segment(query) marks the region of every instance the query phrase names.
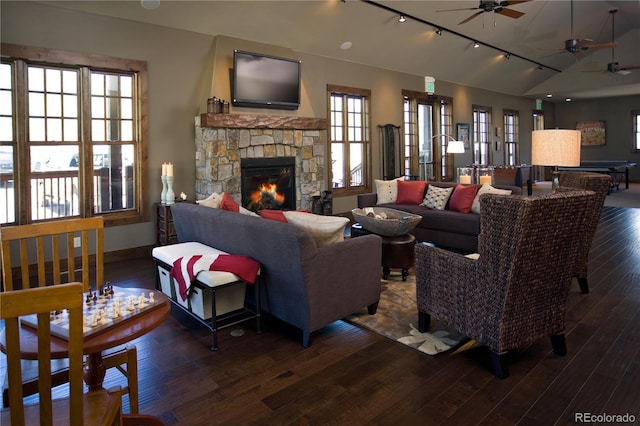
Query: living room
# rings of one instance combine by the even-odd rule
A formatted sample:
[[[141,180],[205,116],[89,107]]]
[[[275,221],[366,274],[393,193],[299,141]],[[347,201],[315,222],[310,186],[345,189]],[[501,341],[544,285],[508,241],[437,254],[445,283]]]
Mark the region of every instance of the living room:
[[[284,46],[222,34],[214,35],[146,23],[123,17],[108,16],[60,2],[18,2],[2,1],[2,43],[148,61],[148,146],[144,163],[146,203],[142,208],[145,213],[143,221],[109,227],[105,235],[105,252],[115,260],[138,250],[147,253],[157,240],[153,203],[160,200],[162,186],[160,180],[162,163],[171,162],[174,167],[174,189],[178,195],[183,191],[189,200],[195,200],[197,175],[195,165],[194,120],[206,111],[208,97],[231,100],[230,70],[235,49],[298,59],[302,62],[302,101],[297,111],[231,107],[231,114],[248,114],[327,119],[327,84],[371,90],[372,179],[381,177],[381,156],[376,126],[391,123],[400,126],[403,122],[402,90],[424,92],[425,75],[432,74],[427,66],[422,73],[406,73],[310,53]],[[640,158],[639,151],[630,148],[632,130],[631,111],[639,109],[640,96],[637,92],[620,96],[575,100],[570,103],[542,100],[546,128],[575,128],[576,121],[601,120],[607,123],[607,145],[581,150],[584,160],[621,159],[637,162]],[[504,110],[518,111],[520,115],[520,163],[531,163],[530,137],[533,126],[532,112],[536,109],[536,97],[504,93],[486,88],[500,83],[495,81],[473,85],[458,84],[443,77],[435,81],[435,94],[453,99],[453,123],[472,123],[473,105],[491,106],[495,121],[499,122]],[[344,341],[345,337],[338,336],[342,331],[355,340],[354,347],[374,340],[349,326],[338,323],[328,330],[319,344],[323,356],[331,358],[330,339]],[[392,362],[397,350],[375,340],[374,346],[382,348],[383,354],[376,355],[382,371]],[[333,208],[335,213],[346,213],[356,206],[356,196],[335,197]],[[471,150],[454,156],[455,166],[472,163]],[[474,380],[486,381],[480,370],[473,370],[466,385],[473,386]],[[283,338],[276,338],[267,345],[268,350],[276,351]],[[640,182],[640,169],[631,169],[631,182]],[[366,5],[356,6],[349,2],[334,2],[336,7],[371,7]],[[449,60],[447,54],[428,59],[435,64]],[[294,351],[295,339],[284,342],[285,351]],[[463,54],[452,50],[449,54],[452,60]],[[363,393],[375,383],[361,383]],[[260,345],[260,336],[251,338],[251,344]],[[322,183],[326,189],[330,181],[326,173]],[[302,352],[295,356],[301,360],[311,355]],[[235,366],[227,360],[223,366],[231,370]],[[236,25],[251,25],[240,20],[232,19]],[[238,345],[227,338],[222,345]],[[609,37],[609,25],[600,31]],[[245,5],[245,14],[253,13],[249,5]],[[323,398],[322,390],[310,397]],[[412,369],[419,370],[416,363],[408,362]],[[248,363],[251,355],[246,351],[243,355]],[[377,394],[375,399],[382,402],[384,395]],[[274,397],[273,406],[283,402]],[[471,8],[477,2],[463,2]],[[238,402],[235,408],[242,411],[243,405]],[[359,360],[360,354],[345,363]],[[97,3],[95,7],[107,7],[105,3]],[[387,20],[398,20],[389,13]],[[496,151],[496,158],[500,159],[503,153]],[[243,378],[246,387],[251,378]],[[443,396],[439,403],[447,405]],[[460,364],[447,367],[455,370]],[[425,370],[437,368],[430,364]],[[493,26],[493,19],[485,24]],[[537,348],[538,356],[544,349]],[[177,328],[170,331],[185,332]],[[341,351],[351,353],[343,347]]]

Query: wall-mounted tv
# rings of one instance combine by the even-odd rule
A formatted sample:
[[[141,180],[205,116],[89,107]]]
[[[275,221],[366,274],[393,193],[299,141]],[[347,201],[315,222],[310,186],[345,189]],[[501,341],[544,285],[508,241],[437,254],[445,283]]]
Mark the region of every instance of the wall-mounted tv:
[[[300,102],[300,81],[301,65],[300,61],[282,58],[256,53],[234,50],[234,59],[232,105],[240,107],[255,107],[293,110],[298,109]]]

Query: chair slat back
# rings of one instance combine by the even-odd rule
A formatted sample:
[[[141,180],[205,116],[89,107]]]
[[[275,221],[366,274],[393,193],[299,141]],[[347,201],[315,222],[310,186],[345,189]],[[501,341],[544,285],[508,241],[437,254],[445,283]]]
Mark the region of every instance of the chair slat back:
[[[85,292],[103,285],[104,271],[103,267],[104,257],[103,247],[104,243],[104,226],[102,216],[93,218],[75,219],[25,225],[4,227],[0,228],[0,251],[2,259],[2,269],[3,291],[18,289],[17,283],[14,283],[14,267],[19,268],[20,288],[24,289],[36,286],[40,287],[65,282],[76,281],[76,270],[80,268]],[[75,237],[80,237],[81,241],[80,266],[76,262],[74,246]],[[14,262],[12,258],[12,247],[20,258]],[[91,266],[95,267],[95,277],[92,281]],[[90,247],[90,239],[93,238],[95,245]],[[35,275],[36,279],[32,282],[31,275]],[[31,263],[35,261],[35,269]]]
[[[51,355],[50,312],[67,310],[69,322],[69,417],[73,425],[81,425],[83,421],[83,306],[83,283],[77,282],[39,288],[24,289],[0,293],[0,316],[5,322],[6,349],[9,390],[9,401],[12,426],[25,424],[22,382],[20,336],[20,316],[35,314],[37,316],[39,388],[40,425],[54,425],[51,389]]]

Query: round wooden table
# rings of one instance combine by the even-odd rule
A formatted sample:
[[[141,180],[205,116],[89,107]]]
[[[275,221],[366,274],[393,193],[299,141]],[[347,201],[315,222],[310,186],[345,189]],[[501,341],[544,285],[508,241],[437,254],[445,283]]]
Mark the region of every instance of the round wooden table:
[[[168,316],[171,310],[171,305],[168,298],[159,291],[154,291],[155,304],[153,309],[137,312],[125,320],[114,324],[98,334],[86,336],[83,345],[83,351],[87,358],[84,379],[90,391],[101,389],[107,369],[104,364],[102,355],[103,351],[129,342],[149,332],[159,326]],[[22,323],[20,330],[21,359],[37,360],[38,355],[37,330]],[[52,336],[51,343],[51,357],[55,359],[63,359],[68,357],[68,340]],[[6,340],[4,329],[0,335],[0,348],[4,353]],[[140,294],[154,290],[126,288]]]

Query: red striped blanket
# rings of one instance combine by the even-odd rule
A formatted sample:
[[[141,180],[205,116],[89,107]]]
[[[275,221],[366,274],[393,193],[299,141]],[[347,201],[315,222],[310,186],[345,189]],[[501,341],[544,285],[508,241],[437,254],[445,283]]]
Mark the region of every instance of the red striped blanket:
[[[186,300],[188,296],[191,284],[200,271],[220,271],[232,273],[236,275],[242,280],[250,284],[254,284],[260,268],[260,263],[247,256],[223,254],[215,254],[213,255],[195,255],[188,257],[180,257],[173,262],[173,266],[170,272],[170,277],[174,278],[178,284],[179,292],[182,300]]]

